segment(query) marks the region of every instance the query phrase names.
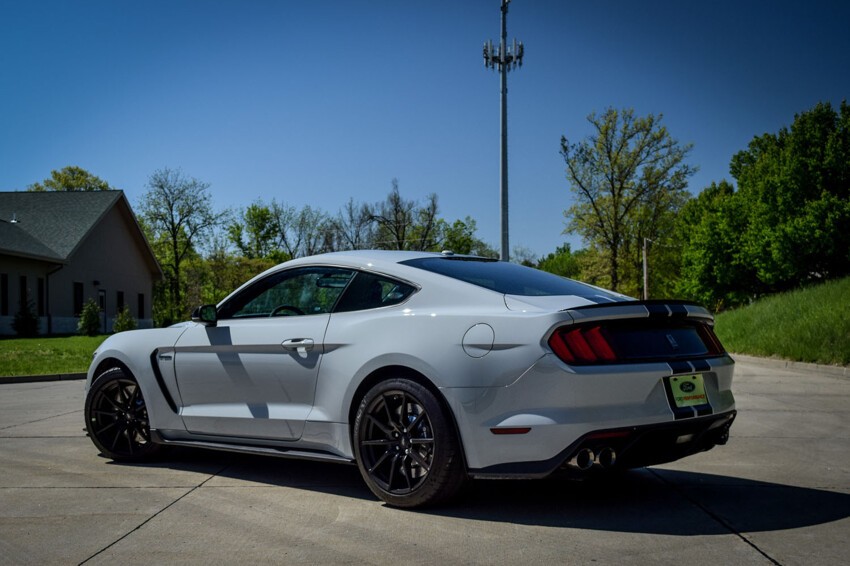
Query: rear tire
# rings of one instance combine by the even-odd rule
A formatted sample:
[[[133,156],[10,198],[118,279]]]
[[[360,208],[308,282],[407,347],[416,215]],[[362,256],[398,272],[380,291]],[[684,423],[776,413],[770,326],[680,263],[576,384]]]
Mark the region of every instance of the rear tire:
[[[146,406],[141,389],[134,377],[120,368],[113,368],[104,372],[94,380],[88,392],[85,403],[86,428],[91,439],[103,455],[117,461],[136,462],[150,460],[160,453],[162,446],[151,440],[149,420]]]
[[[359,405],[354,424],[353,437],[355,456],[362,476],[373,493],[389,505],[405,508],[422,507],[445,501],[458,493],[466,477],[458,438],[451,419],[446,410],[431,391],[414,381],[402,377],[379,383],[366,394]]]

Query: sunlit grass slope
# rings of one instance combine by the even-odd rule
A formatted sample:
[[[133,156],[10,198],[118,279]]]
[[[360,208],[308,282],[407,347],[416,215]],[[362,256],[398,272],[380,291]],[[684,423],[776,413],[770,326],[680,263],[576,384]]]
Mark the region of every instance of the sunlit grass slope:
[[[718,314],[716,318],[716,331],[727,350],[731,352],[823,364],[850,365],[850,277],[810,287],[805,289],[771,296],[758,301],[749,306]]]

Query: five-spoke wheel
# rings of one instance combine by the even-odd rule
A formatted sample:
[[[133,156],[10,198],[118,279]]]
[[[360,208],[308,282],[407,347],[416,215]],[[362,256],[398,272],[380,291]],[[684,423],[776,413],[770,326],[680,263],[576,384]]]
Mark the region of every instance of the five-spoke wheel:
[[[445,410],[431,391],[409,379],[392,379],[378,384],[367,393],[360,404],[355,421],[354,432],[355,455],[362,475],[372,491],[385,502],[400,507],[415,507],[436,503],[452,496],[458,491],[464,480],[463,465],[458,442],[452,423]]]
[[[161,446],[151,441],[147,409],[141,390],[134,378],[119,368],[111,368],[95,379],[89,390],[85,404],[85,415],[87,431],[92,440],[104,455],[115,460],[134,461],[150,459],[158,452]]]

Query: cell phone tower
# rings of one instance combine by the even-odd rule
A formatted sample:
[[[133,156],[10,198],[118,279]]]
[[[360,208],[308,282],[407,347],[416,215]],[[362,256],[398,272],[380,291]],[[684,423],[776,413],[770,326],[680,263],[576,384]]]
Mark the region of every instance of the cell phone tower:
[[[502,0],[501,9],[501,34],[498,49],[490,39],[484,44],[483,53],[486,68],[499,69],[501,88],[501,119],[500,190],[500,208],[501,226],[500,257],[501,261],[509,261],[508,194],[507,126],[507,73],[511,70],[522,66],[524,47],[522,42],[517,42],[515,38],[510,46],[507,41],[507,20],[508,6],[511,0]]]

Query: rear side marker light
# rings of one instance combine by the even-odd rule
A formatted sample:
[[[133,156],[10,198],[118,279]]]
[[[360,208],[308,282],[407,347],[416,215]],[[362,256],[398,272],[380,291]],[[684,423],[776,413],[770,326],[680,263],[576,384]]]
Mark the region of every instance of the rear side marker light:
[[[531,431],[531,427],[507,427],[501,428],[495,427],[490,429],[491,433],[495,435],[516,435],[525,434]]]

